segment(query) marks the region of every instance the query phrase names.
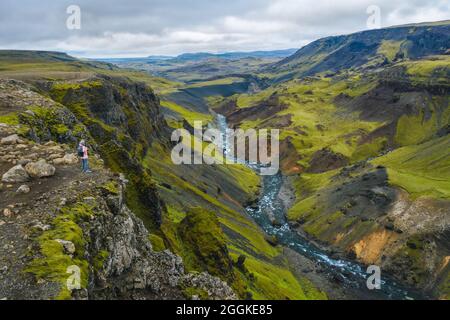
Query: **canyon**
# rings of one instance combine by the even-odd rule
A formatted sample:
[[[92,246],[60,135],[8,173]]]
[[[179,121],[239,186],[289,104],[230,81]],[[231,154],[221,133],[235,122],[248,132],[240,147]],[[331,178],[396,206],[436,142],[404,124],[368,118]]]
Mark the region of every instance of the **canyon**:
[[[79,60],[64,53],[0,50],[0,174],[9,177],[1,183],[0,220],[0,298],[11,299],[364,299],[448,299],[450,290],[449,243],[450,231],[450,154],[449,61],[450,25],[448,20],[431,24],[409,25],[320,39],[290,55],[258,53],[258,64],[247,65],[249,56],[188,56],[190,62],[177,58],[174,69],[161,68],[161,61],[125,59],[107,61]],[[194,133],[196,120],[221,131],[232,129],[279,129],[280,169],[276,175],[261,176],[257,165],[243,161],[236,164],[216,163],[209,165],[174,164],[170,156],[176,142],[170,140],[173,131],[179,129]],[[93,175],[82,175],[73,154],[80,139],[86,139],[92,151]],[[31,163],[52,168],[52,174],[13,180]],[[382,273],[381,290],[370,290],[366,285],[369,265],[380,266]],[[66,289],[67,268],[74,265],[81,270],[81,290]],[[201,155],[211,141],[194,144],[192,151]],[[220,64],[216,73],[211,65]]]

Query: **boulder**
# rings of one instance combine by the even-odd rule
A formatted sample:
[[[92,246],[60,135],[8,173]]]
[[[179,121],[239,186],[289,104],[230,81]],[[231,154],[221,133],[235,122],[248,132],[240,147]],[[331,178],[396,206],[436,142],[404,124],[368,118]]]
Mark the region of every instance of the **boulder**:
[[[17,144],[20,139],[18,135],[16,134],[14,134],[7,137],[1,139],[0,142],[1,145],[13,145]]]
[[[37,229],[43,232],[47,231],[51,229],[51,226],[49,225],[42,224],[41,222],[37,222],[36,224],[32,226],[32,227]]]
[[[271,221],[272,226],[276,228],[280,228],[284,225],[283,224],[280,220],[276,219],[275,219]]]
[[[75,246],[73,242],[59,239],[54,240],[59,243],[63,246],[64,252],[67,254],[72,255],[74,254],[76,250]]]
[[[15,149],[19,150],[23,150],[28,148],[29,147],[25,144],[17,144],[15,147]]]
[[[29,154],[27,157],[27,159],[31,159],[34,160],[38,159],[39,155],[36,153],[31,153],[33,154]]]
[[[28,181],[30,178],[29,174],[27,172],[22,165],[17,165],[12,168],[8,171],[2,176],[2,181],[8,183],[19,183]]]
[[[60,154],[52,154],[48,156],[48,159],[49,161],[57,159],[62,157],[62,155]]]
[[[32,177],[34,178],[38,178],[49,177],[54,175],[56,170],[55,167],[49,164],[44,160],[41,160],[37,162],[32,162],[28,163],[25,167],[26,172]]]
[[[53,164],[58,165],[71,165],[76,164],[79,162],[79,158],[74,154],[67,154],[63,156],[65,157],[53,159]]]
[[[56,146],[52,146],[45,149],[47,152],[52,153],[58,153],[60,154],[64,152],[63,148],[61,146],[55,145]]]
[[[29,186],[27,185],[21,185],[17,190],[16,192],[19,193],[26,194],[30,192],[31,191]]]
[[[55,159],[51,162],[55,165],[64,165],[65,163],[64,159],[62,158],[58,158],[56,159]]]
[[[67,154],[63,157],[65,164],[70,165],[76,164],[80,161],[77,155],[72,153],[73,154]]]

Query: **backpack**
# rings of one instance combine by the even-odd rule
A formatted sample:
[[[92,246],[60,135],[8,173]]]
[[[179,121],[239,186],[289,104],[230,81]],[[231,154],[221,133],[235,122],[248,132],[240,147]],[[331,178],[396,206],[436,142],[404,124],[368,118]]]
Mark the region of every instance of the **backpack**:
[[[80,144],[77,149],[77,154],[79,157],[83,157],[84,155],[84,153],[83,148]]]

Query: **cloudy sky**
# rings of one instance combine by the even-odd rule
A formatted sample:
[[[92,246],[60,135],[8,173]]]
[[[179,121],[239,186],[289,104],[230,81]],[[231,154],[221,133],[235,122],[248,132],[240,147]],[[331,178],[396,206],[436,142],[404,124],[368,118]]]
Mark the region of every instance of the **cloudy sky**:
[[[318,38],[331,35],[343,34],[368,29],[367,23],[368,17],[367,8],[372,5],[380,7],[382,27],[401,24],[450,19],[450,1],[446,0],[126,0],[57,0],[0,0],[0,49],[28,49],[65,51],[77,56],[92,57],[125,57],[155,55],[174,55],[179,53],[204,51],[213,52],[263,50],[298,48]],[[66,12],[69,5],[77,5],[81,10],[81,30],[69,30],[66,23],[69,16]]]

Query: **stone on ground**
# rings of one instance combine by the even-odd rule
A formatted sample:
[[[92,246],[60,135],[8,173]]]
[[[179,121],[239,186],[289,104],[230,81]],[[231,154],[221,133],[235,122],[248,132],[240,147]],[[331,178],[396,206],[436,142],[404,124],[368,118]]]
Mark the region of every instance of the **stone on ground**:
[[[56,170],[55,167],[49,164],[44,160],[39,160],[41,161],[28,163],[25,167],[26,172],[32,177],[34,178],[38,178],[49,177],[54,175]]]
[[[18,135],[17,134],[13,134],[13,135],[3,138],[0,140],[0,144],[3,145],[12,145],[17,144],[20,139]]]
[[[55,241],[61,244],[63,247],[65,253],[70,255],[74,254],[76,249],[74,243],[70,241],[58,239],[55,240]]]
[[[3,215],[6,217],[11,217],[13,214],[14,213],[10,210],[12,209],[6,208],[3,210]]]
[[[26,194],[30,192],[30,187],[27,185],[21,185],[17,190],[16,192],[19,193]]]
[[[77,164],[79,161],[78,157],[74,154],[65,154],[64,157],[53,159],[53,164],[58,165],[70,165]]]
[[[29,175],[22,165],[17,165],[12,168],[8,171],[2,176],[2,181],[8,183],[18,183],[25,182],[29,181],[30,177]]]

